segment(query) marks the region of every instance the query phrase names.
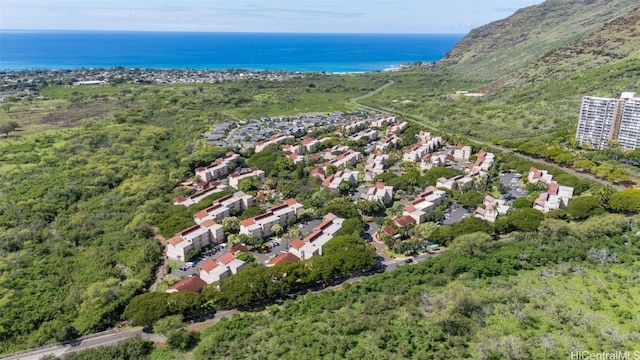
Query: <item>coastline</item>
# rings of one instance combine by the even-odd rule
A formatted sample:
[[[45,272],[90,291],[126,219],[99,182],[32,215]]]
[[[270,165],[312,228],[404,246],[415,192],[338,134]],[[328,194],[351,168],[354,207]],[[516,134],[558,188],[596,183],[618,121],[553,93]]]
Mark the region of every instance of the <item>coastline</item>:
[[[248,71],[353,73],[394,70],[401,64],[439,61],[462,38],[464,34],[306,34],[284,33],[223,33],[73,32],[0,32],[0,40],[4,46],[0,58],[0,71],[44,70],[107,69],[118,67],[142,69],[168,70],[225,71],[231,69],[244,69]]]

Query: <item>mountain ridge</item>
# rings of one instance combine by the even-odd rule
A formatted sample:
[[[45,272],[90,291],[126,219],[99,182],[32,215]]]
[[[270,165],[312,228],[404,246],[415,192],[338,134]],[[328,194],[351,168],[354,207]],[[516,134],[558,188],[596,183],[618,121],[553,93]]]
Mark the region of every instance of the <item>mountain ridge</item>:
[[[549,51],[566,46],[601,28],[605,24],[635,9],[638,5],[637,0],[549,0],[541,4],[523,8],[508,17],[474,29],[454,46],[440,62],[445,65],[451,66],[455,71],[470,74],[490,80],[495,80],[521,69],[534,62]]]

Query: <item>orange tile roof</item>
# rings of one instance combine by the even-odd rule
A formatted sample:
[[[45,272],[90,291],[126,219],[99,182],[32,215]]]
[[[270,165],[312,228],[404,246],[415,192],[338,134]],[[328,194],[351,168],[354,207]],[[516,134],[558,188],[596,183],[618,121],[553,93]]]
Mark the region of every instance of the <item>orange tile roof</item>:
[[[191,276],[184,279],[175,284],[169,288],[174,290],[181,291],[185,291],[198,292],[207,284],[200,277],[196,276]]]
[[[250,218],[242,220],[240,222],[241,227],[242,226],[246,226],[244,227],[251,225],[255,223],[255,222],[254,218]]]
[[[200,267],[201,270],[208,272],[217,267],[219,265],[213,259],[209,259],[205,261]]]
[[[282,253],[269,261],[269,264],[274,265],[287,262],[290,263],[296,263],[300,261],[298,257],[293,254],[289,253]]]
[[[297,204],[297,200],[294,198],[291,198],[287,199],[283,201],[285,204],[289,206]]]
[[[228,253],[226,253],[219,258],[218,261],[223,264],[226,265],[235,259],[235,258],[232,254]]]
[[[206,228],[211,228],[214,224],[215,226],[215,222],[211,220],[206,220],[208,221],[203,222],[201,225]]]
[[[299,249],[305,245],[305,242],[298,238],[292,241],[291,240],[290,247],[297,249]]]
[[[176,245],[184,241],[184,239],[180,236],[175,236],[171,238],[167,241],[172,245]]]

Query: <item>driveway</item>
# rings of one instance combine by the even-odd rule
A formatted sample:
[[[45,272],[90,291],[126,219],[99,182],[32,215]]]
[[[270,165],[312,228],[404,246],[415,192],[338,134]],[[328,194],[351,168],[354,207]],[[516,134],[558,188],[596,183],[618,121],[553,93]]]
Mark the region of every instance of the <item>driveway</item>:
[[[449,225],[449,224],[453,224],[458,222],[465,218],[469,217],[471,215],[471,211],[467,210],[462,206],[460,205],[454,204],[446,211],[449,211],[449,217],[445,219],[443,223]],[[445,211],[445,215],[446,217],[446,213]]]

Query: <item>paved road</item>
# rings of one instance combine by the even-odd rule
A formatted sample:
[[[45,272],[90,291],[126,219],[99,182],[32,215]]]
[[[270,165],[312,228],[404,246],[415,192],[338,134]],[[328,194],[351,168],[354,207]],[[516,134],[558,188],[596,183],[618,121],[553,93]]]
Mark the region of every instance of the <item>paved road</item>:
[[[119,331],[114,330],[96,335],[86,337],[79,339],[78,343],[71,345],[57,345],[41,348],[36,350],[9,356],[1,359],[6,360],[36,360],[47,355],[52,354],[59,357],[59,356],[95,347],[102,346],[112,345],[138,335],[146,335],[147,338],[151,334],[143,334],[142,327],[137,327],[131,329]]]
[[[137,327],[124,330],[112,330],[80,338],[74,345],[54,345],[33,350],[0,357],[3,360],[37,360],[47,355],[54,355],[58,357],[91,348],[113,345],[139,335],[146,339],[156,342],[165,342],[166,340],[163,336],[156,334],[150,334],[142,332],[142,327]],[[188,329],[206,323],[218,320],[238,313],[240,312],[236,310],[217,311],[213,319],[202,322],[192,324],[187,327]]]
[[[498,150],[505,153],[509,153],[525,159],[532,162],[541,163],[551,166],[579,177],[585,178],[589,180],[598,182],[601,184],[610,186],[618,190],[625,190],[626,188],[603,179],[597,178],[595,176],[577,171],[572,169],[563,167],[543,159],[536,158],[516,152],[511,149],[476,139],[470,138],[466,138],[471,142],[486,147],[486,148]],[[393,85],[394,81],[389,81],[388,83],[377,89],[369,93],[351,100],[352,103],[366,109],[383,113],[388,113],[403,117],[407,120],[413,122],[430,130],[444,134],[455,135],[455,134],[432,126],[427,124],[421,119],[417,117],[394,109],[386,108],[377,108],[359,103],[359,101],[376,94]]]

